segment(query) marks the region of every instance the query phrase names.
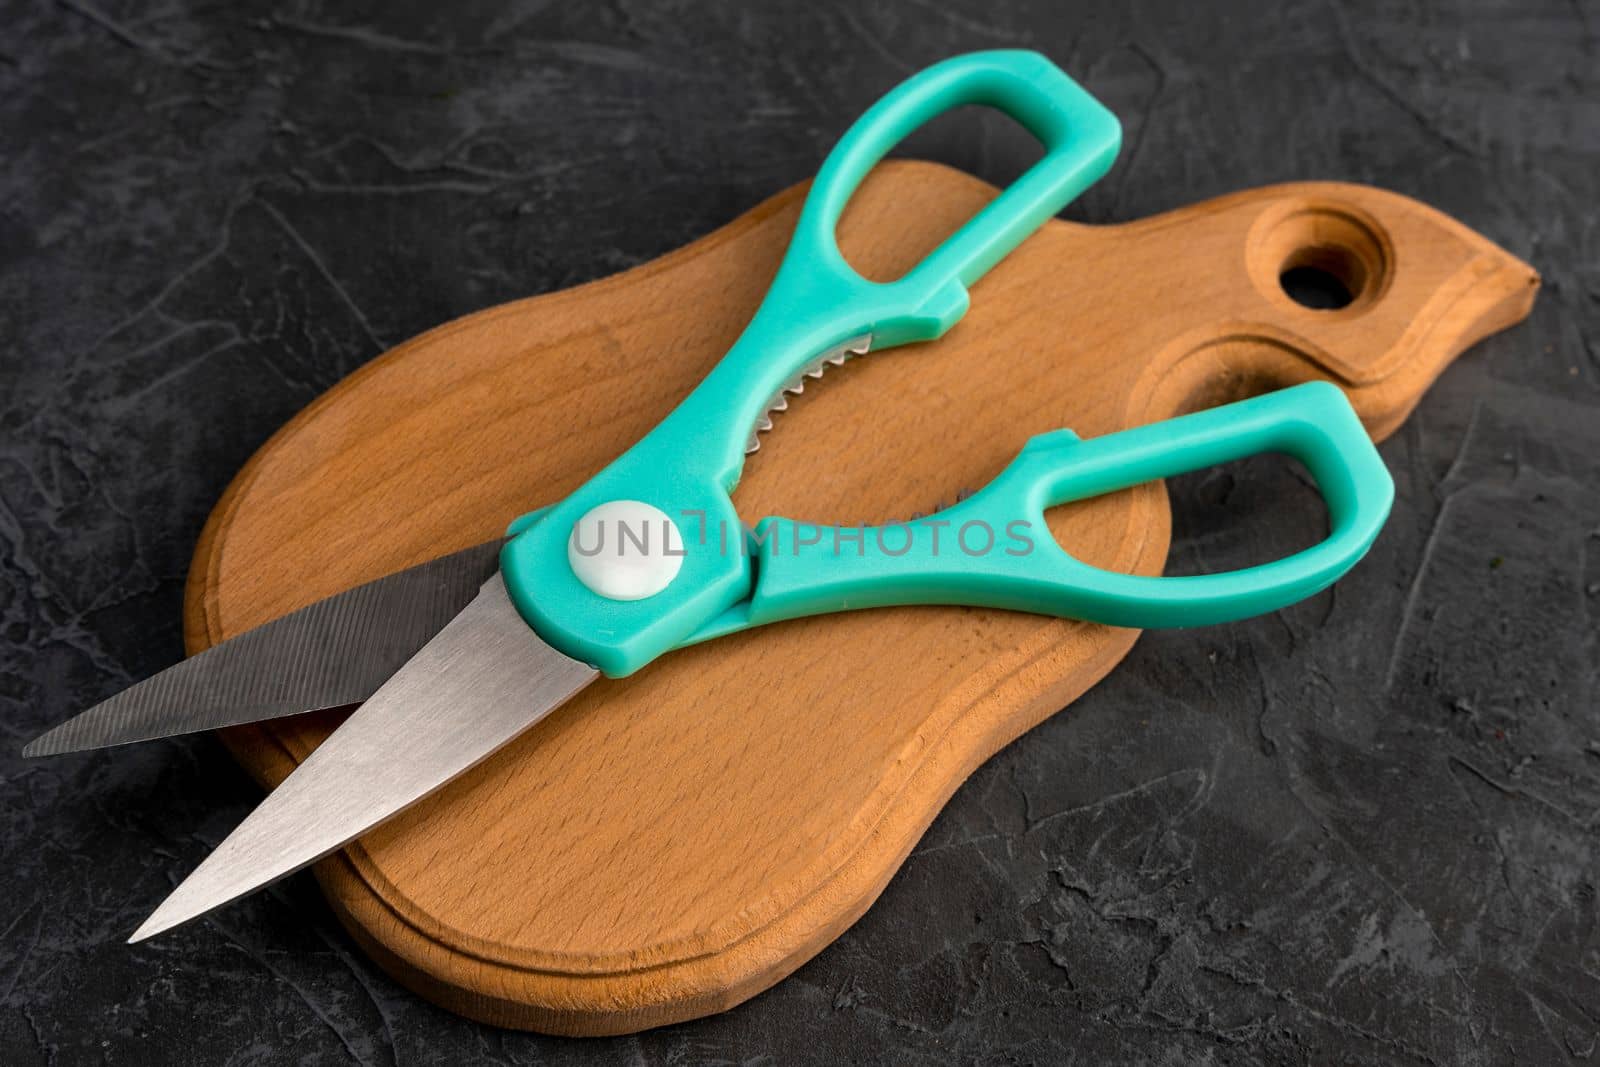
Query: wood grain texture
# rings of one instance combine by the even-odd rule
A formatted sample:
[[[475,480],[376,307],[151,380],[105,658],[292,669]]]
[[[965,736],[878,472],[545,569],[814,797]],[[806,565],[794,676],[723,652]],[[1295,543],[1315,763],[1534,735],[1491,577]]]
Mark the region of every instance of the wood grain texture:
[[[401,981],[450,1009],[498,1024],[580,1035],[625,1032],[723,1010],[781,979],[862,915],[955,787],[994,751],[1095,684],[1129,649],[1137,632],[996,611],[913,607],[789,622],[671,655],[629,680],[599,684],[461,779],[316,868],[319,881],[352,936]],[[1237,194],[1136,223],[1094,228],[1053,221],[975,287],[970,315],[942,341],[854,360],[796,399],[750,463],[735,497],[742,513],[850,523],[909,517],[986,483],[1032,434],[1065,425],[1088,437],[1318,377],[1341,384],[1375,438],[1391,433],[1446,364],[1472,342],[1525,316],[1538,284],[1532,269],[1445,216],[1398,195],[1342,184],[1295,184]],[[186,596],[185,631],[190,653],[345,587],[496,535],[510,517],[569,492],[662,417],[733,341],[774,273],[805,190],[794,188],[681,251],[604,281],[475,313],[394,348],[316,400],[253,456],[219,503],[197,547]],[[894,163],[873,172],[840,225],[849,258],[873,277],[896,276],[995,193],[987,184],[934,164]],[[1056,538],[1090,563],[1141,573],[1161,572],[1171,516],[1156,485],[1051,511]],[[228,746],[263,785],[278,783],[340,720],[332,713],[229,731]],[[1306,263],[1338,275],[1357,296],[1343,311],[1309,311],[1282,293],[1280,271]]]

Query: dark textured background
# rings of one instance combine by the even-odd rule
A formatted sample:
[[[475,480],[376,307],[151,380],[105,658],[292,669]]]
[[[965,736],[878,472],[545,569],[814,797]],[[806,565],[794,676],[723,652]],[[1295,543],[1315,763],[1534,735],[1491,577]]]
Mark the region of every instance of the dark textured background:
[[[1600,48],[1600,10],[1588,0],[1485,3],[1143,3],[661,4],[233,3],[5,0],[0,6],[0,964],[0,1062],[831,1062],[896,1056],[908,1062],[1547,1064],[1599,1060],[1600,711],[1595,706],[1600,600]],[[1433,202],[1537,265],[1547,282],[1530,321],[1466,355],[1383,450],[1399,486],[1394,518],[1370,558],[1333,593],[1270,617],[1208,630],[1147,635],[1110,680],[979,770],[865,919],[788,981],[725,1016],[613,1041],[571,1042],[477,1027],[407,994],[355,951],[304,876],[152,943],[125,948],[125,934],[247,811],[257,793],[205,737],[27,764],[14,751],[47,725],[180,657],[180,592],[194,538],[232,473],[291,413],[383,348],[466,311],[604,275],[671,250],[811,172],[847,121],[907,72],[958,50],[1016,44],[1046,50],[1125,119],[1124,158],[1069,214],[1096,222],[1133,218],[1245,186],[1298,177],[1365,180]],[[1270,461],[1179,485],[1176,567],[1234,566],[1316,534],[1289,473]],[[918,141],[918,153],[1001,179],[1026,162],[996,122],[972,120]]]

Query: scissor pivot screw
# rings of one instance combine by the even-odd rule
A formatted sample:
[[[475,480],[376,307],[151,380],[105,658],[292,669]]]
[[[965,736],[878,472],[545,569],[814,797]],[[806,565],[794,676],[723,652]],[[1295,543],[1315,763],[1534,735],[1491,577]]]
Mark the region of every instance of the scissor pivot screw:
[[[619,601],[634,601],[649,598],[665,589],[679,573],[685,553],[681,533],[671,518],[660,509],[638,500],[616,500],[596,506],[575,522],[568,546],[568,559],[574,575],[589,589],[602,597]]]

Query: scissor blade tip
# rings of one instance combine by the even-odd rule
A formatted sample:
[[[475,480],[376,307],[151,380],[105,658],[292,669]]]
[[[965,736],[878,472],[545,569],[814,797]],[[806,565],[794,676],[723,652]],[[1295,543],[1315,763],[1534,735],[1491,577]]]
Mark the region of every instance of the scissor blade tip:
[[[164,932],[186,921],[194,916],[186,914],[172,914],[166,903],[164,903],[140,925],[127,940],[128,945],[138,943]]]
[[[53,729],[30,742],[22,748],[21,753],[24,758],[34,758],[64,755],[107,747],[118,742],[102,744],[93,743],[85,744],[77,740],[60,736]]]

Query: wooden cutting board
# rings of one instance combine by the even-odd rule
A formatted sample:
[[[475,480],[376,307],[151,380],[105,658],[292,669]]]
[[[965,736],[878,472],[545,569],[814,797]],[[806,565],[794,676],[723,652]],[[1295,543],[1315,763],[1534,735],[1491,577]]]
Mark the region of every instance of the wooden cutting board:
[[[1091,687],[1126,654],[1138,632],[999,611],[910,607],[797,621],[674,653],[631,679],[598,684],[457,782],[315,868],[325,894],[354,939],[402,982],[445,1007],[491,1023],[568,1034],[622,1033],[724,1010],[779,981],[856,920],[877,896],[947,798],[981,760]],[[747,520],[775,513],[829,523],[906,519],[987,483],[1033,434],[1065,425],[1088,437],[1318,377],[1341,384],[1375,438],[1393,432],[1440,370],[1469,344],[1526,316],[1539,280],[1529,267],[1449,218],[1401,196],[1348,184],[1299,184],[1249,191],[1124,226],[1088,227],[1054,220],[975,287],[970,315],[939,343],[873,354],[832,372],[795,401],[748,465],[735,499]],[[685,249],[611,279],[474,313],[397,347],[325,393],[263,446],[224,494],[199,541],[186,594],[186,638],[191,653],[343,588],[498,535],[510,518],[569,493],[661,418],[733,341],[773,275],[805,191],[797,186]],[[937,164],[884,164],[867,180],[839,228],[845,254],[870,277],[895,277],[994,194],[992,187]],[[1051,512],[1055,536],[1090,564],[1159,574],[1168,549],[1169,507],[1159,484]],[[277,784],[342,718],[330,712],[228,731],[228,747],[263,785]],[[1332,274],[1355,298],[1344,310],[1308,310],[1285,294],[1279,275],[1297,266]]]

